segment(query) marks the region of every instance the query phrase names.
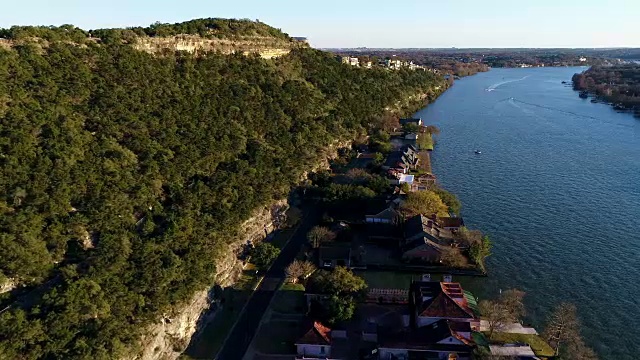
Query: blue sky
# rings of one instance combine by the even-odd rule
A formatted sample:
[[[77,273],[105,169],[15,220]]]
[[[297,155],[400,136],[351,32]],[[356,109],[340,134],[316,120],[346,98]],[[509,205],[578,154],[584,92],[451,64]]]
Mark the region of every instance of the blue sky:
[[[314,47],[570,47],[640,47],[640,0],[473,0],[397,0],[393,1],[327,0],[306,4],[302,1],[280,0],[183,0],[179,1],[157,0],[113,0],[101,1],[79,0],[34,0],[24,1],[6,0],[0,12],[0,28],[15,25],[57,25],[69,23],[85,29],[146,25],[156,22],[175,22],[204,17],[227,17],[257,19],[279,28],[293,36],[307,36]]]

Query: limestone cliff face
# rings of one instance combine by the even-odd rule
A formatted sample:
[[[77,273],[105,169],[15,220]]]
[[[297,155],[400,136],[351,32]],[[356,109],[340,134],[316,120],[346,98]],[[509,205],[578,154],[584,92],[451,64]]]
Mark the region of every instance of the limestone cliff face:
[[[142,354],[135,356],[130,359],[154,360],[158,359],[167,360],[177,359],[193,337],[216,313],[208,311],[211,303],[209,295],[211,289],[202,289],[194,294],[190,301],[177,308],[171,313],[159,318],[157,324],[149,328],[146,335],[141,339]],[[232,239],[221,257],[216,260],[217,273],[215,283],[223,287],[232,285],[241,275],[242,264],[236,257],[243,245],[250,241],[260,241],[273,231],[283,219],[283,215],[289,207],[287,200],[282,199],[256,210],[251,218],[244,222],[239,228],[238,235]],[[318,160],[308,171],[316,171],[329,168],[329,160],[336,158],[340,148],[351,147],[352,140],[335,141],[319,155]],[[302,179],[307,179],[305,173]]]
[[[157,53],[168,50],[175,51],[185,51],[196,54],[201,52],[216,51],[226,54],[237,53],[241,53],[245,54],[256,53],[265,58],[272,58],[288,54],[294,47],[308,46],[304,43],[293,40],[289,41],[280,39],[265,37],[240,37],[236,39],[210,39],[192,35],[179,35],[170,37],[142,37],[138,38],[133,46],[138,50],[153,53]]]
[[[171,313],[164,314],[155,325],[151,326],[141,340],[142,354],[130,358],[147,360],[158,359],[176,359],[187,346],[191,338],[199,329],[203,328],[206,323],[214,314],[207,313],[211,303],[210,294],[210,289],[203,289],[196,292],[192,298]],[[237,256],[242,246],[249,241],[257,242],[263,239],[278,226],[289,206],[286,200],[280,200],[256,210],[251,218],[246,221],[240,226],[239,235],[232,239],[220,258],[216,260],[217,270],[215,284],[225,287],[233,284],[241,275],[242,265]]]

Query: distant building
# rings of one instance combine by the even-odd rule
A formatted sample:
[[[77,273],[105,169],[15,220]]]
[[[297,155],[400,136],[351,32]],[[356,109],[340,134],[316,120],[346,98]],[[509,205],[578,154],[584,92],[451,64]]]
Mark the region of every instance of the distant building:
[[[301,42],[308,43],[308,38],[304,37],[291,37],[295,40]]]
[[[347,56],[343,56],[341,59],[341,60],[343,64],[347,64],[353,66],[359,66],[359,59],[356,57]]]
[[[586,62],[587,60],[588,59],[584,57],[580,57],[579,60],[581,62]]]

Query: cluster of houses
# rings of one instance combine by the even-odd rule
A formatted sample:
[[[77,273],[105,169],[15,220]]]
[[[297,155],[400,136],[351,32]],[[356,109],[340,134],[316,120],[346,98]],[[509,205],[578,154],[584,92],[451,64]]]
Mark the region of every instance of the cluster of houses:
[[[478,346],[484,346],[495,357],[506,356],[521,359],[538,359],[531,348],[525,344],[487,345],[486,340],[481,332],[486,330],[486,325],[480,320],[475,297],[458,283],[452,281],[451,276],[445,275],[442,281],[434,281],[428,274],[418,281],[412,281],[407,289],[370,289],[367,297],[359,306],[359,316],[345,324],[340,324],[332,328],[320,322],[309,320],[303,328],[303,332],[295,344],[298,359],[339,359],[358,358],[388,360],[426,359],[451,360],[459,360],[472,359],[474,351]],[[318,298],[318,294],[308,294],[308,298]],[[535,329],[519,327],[527,330],[535,333]]]
[[[425,66],[415,64],[413,61],[406,61],[398,59],[387,59],[381,60],[377,63],[377,66],[388,69],[393,70],[398,70],[404,68],[412,70],[418,70],[418,69],[431,72],[438,73],[440,70],[425,67]],[[360,61],[359,57],[349,56],[337,56],[343,64],[345,64],[357,67],[372,68],[374,65],[372,61]]]

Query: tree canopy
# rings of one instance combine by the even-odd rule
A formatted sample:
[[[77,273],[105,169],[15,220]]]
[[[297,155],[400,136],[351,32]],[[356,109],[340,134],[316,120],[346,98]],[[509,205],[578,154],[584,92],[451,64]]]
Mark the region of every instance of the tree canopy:
[[[419,191],[409,193],[401,205],[401,209],[411,215],[422,214],[426,216],[435,215],[444,217],[449,216],[448,211],[448,207],[436,192],[429,190]]]
[[[280,250],[272,244],[263,242],[260,242],[256,247],[252,249],[251,254],[251,262],[255,265],[260,269],[264,269],[268,268],[271,263],[279,256]]]
[[[4,297],[0,306],[15,305],[0,315],[0,353],[7,358],[39,359],[113,359],[137,351],[136,345],[146,326],[157,322],[160,316],[190,299],[194,292],[214,285],[217,259],[255,209],[286,196],[297,180],[318,161],[324,149],[338,140],[350,139],[367,130],[369,120],[382,114],[383,109],[415,93],[424,93],[443,81],[429,72],[403,70],[359,69],[340,64],[328,53],[307,48],[294,49],[289,55],[267,61],[256,56],[171,53],[152,56],[120,42],[88,41],[81,47],[64,36],[86,36],[86,32],[72,27],[53,28],[41,28],[1,30],[1,37],[23,36],[24,41],[0,52],[0,279],[10,279],[36,290],[18,298]],[[51,31],[47,45],[28,39],[39,31]]]

